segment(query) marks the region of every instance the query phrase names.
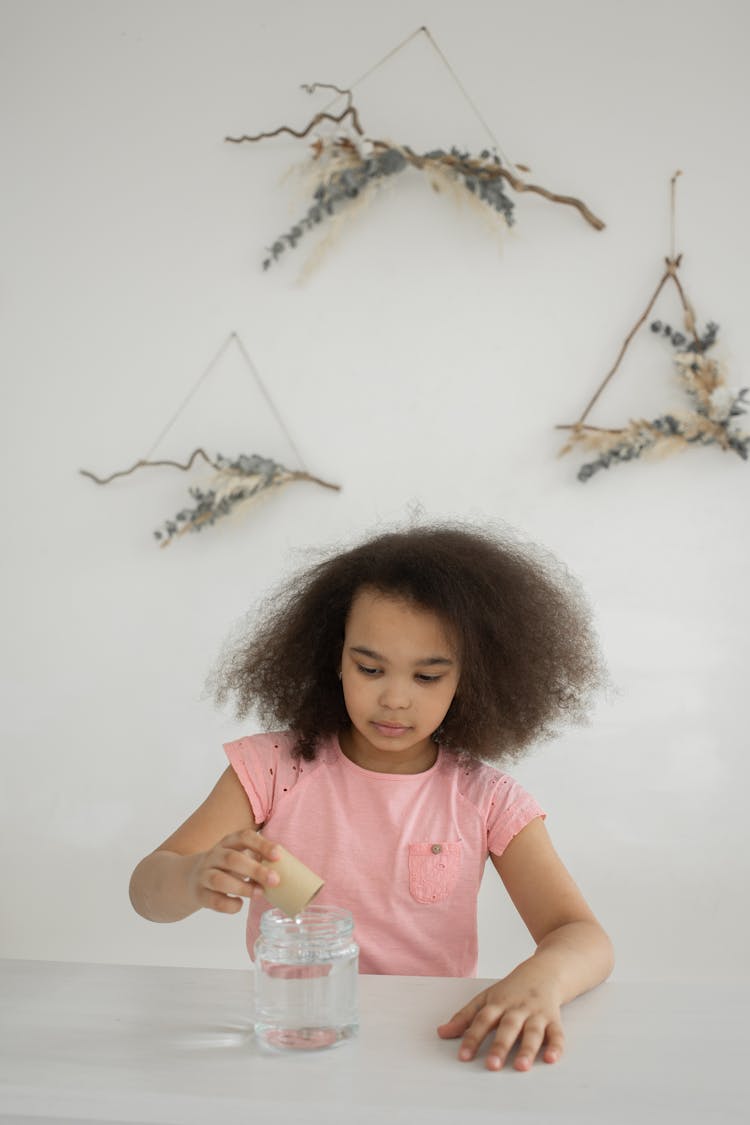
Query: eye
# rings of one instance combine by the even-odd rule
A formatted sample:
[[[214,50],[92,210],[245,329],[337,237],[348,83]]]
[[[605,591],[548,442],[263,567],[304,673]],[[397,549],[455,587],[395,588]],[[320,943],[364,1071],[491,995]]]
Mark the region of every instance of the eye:
[[[415,679],[416,677],[417,682],[424,684],[430,684],[439,682],[443,678],[442,675],[433,675],[417,673]]]
[[[356,668],[364,675],[370,677],[377,675],[380,670],[377,667],[367,666],[357,663]]]

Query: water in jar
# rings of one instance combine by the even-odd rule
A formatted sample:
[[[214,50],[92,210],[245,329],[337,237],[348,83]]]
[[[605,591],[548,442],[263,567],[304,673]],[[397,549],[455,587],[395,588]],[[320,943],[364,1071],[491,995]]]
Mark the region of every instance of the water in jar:
[[[357,1000],[358,947],[353,938],[353,922],[350,912],[336,907],[310,905],[293,919],[277,909],[265,911],[261,919],[260,934],[255,945],[255,1034],[262,1046],[280,1049],[318,1049],[333,1046],[354,1035],[358,1024]]]

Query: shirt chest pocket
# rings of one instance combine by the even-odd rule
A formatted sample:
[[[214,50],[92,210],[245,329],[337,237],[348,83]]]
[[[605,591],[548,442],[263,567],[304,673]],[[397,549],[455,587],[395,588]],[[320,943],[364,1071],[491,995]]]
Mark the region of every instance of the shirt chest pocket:
[[[462,853],[462,841],[431,841],[422,843],[413,843],[409,845],[409,887],[412,897],[418,902],[428,904],[441,902],[447,899],[456,885],[461,865]]]

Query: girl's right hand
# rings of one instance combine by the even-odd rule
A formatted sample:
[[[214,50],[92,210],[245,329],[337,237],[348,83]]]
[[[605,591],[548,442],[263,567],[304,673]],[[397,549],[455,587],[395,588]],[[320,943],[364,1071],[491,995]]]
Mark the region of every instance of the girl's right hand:
[[[279,885],[279,874],[260,862],[261,858],[273,862],[281,857],[276,845],[252,829],[245,829],[226,836],[208,851],[197,854],[188,879],[189,890],[197,906],[225,913],[237,913],[242,907],[242,899],[254,897],[262,893],[264,888]]]

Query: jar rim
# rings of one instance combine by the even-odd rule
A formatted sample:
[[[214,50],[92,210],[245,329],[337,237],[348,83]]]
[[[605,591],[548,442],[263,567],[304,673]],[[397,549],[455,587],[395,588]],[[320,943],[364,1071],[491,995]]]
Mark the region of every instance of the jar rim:
[[[260,917],[260,930],[265,936],[282,935],[312,936],[330,933],[339,935],[349,933],[353,928],[353,917],[351,911],[340,907],[316,904],[310,904],[295,916],[290,916],[278,907],[266,910]]]

